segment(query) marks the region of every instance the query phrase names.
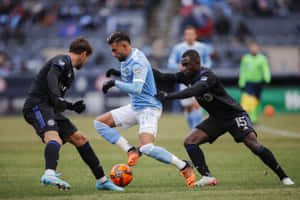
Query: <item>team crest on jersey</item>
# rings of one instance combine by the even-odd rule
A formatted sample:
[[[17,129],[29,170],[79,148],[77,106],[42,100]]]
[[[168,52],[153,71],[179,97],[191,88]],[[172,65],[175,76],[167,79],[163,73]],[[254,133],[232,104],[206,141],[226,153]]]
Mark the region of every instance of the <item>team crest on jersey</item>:
[[[140,75],[142,71],[140,70],[142,69],[137,68],[135,69],[134,70],[134,75]]]
[[[71,74],[72,76],[71,72],[70,73],[69,72],[67,76],[69,77],[67,78],[71,78]]]
[[[128,77],[129,73],[129,69],[127,67],[125,70],[125,73]]]
[[[66,63],[62,60],[59,60],[58,63],[60,66],[64,66],[65,64]]]
[[[55,125],[55,121],[52,119],[51,119],[47,121],[47,124],[50,126],[54,126]]]
[[[204,77],[201,77],[200,81],[207,81],[208,77],[206,76],[202,76]]]
[[[208,102],[211,102],[213,99],[213,95],[210,93],[207,93],[203,94],[203,99]]]

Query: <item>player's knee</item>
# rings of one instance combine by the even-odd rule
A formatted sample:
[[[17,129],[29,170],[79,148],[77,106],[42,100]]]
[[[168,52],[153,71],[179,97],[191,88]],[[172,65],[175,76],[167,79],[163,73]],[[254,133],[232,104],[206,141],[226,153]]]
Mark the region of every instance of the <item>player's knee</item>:
[[[184,145],[185,147],[191,145],[192,143],[192,139],[191,141],[190,137],[186,137],[184,141]]]
[[[184,106],[184,110],[189,113],[191,113],[192,112],[194,108],[193,104],[189,105]]]
[[[76,146],[81,146],[87,143],[88,141],[87,137],[86,137],[82,132],[78,131],[76,132],[72,135],[69,138],[69,142],[75,145]]]
[[[49,141],[54,141],[61,145],[63,144],[63,142],[59,135],[57,131],[48,131],[44,133],[44,135],[43,140],[46,145]]]
[[[106,120],[105,119],[104,115],[99,115],[101,116],[97,116],[95,119],[95,121],[102,122],[100,123],[105,123]]]
[[[257,154],[259,151],[261,145],[258,141],[256,135],[253,133],[249,133],[248,135],[243,138],[243,141],[246,146],[254,153]]]
[[[96,118],[94,121],[95,122],[97,121],[101,123],[109,126],[110,127],[114,127],[115,125],[112,115],[110,112],[108,112],[104,114],[97,117]]]
[[[207,141],[208,137],[206,134],[203,134],[197,130],[193,130],[193,131],[190,135],[185,138],[184,142],[184,146],[193,145],[199,145]]]

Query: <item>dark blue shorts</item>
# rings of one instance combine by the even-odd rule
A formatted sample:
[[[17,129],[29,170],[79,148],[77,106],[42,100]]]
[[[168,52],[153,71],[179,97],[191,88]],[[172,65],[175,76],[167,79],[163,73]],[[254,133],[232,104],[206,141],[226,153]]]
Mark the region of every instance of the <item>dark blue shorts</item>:
[[[67,118],[60,113],[55,113],[54,108],[49,105],[46,103],[39,103],[37,104],[31,106],[33,107],[27,107],[23,109],[23,114],[26,121],[31,125],[32,125],[36,132],[41,138],[43,140],[45,132],[53,130],[58,132],[60,137],[63,141],[65,143],[67,138],[71,135],[75,133],[77,130],[76,126]]]
[[[208,136],[209,138],[209,142],[212,143],[220,136],[224,134],[228,131],[232,136],[235,140],[237,142],[242,142],[244,137],[248,135],[248,134],[252,132],[256,133],[250,121],[250,119],[247,113],[241,113],[230,119],[223,120],[221,119],[217,119],[215,118],[210,116],[199,125],[196,128],[201,130],[205,132]]]

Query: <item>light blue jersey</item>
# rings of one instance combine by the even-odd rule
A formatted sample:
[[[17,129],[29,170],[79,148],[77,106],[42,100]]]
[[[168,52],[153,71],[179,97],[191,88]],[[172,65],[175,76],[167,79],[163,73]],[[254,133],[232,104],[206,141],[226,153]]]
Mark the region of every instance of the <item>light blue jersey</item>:
[[[157,92],[154,78],[151,66],[149,62],[144,53],[139,50],[133,47],[131,53],[124,62],[121,62],[121,75],[122,81],[116,81],[114,85],[121,90],[128,93],[131,99],[132,110],[140,110],[149,107],[156,107],[162,110],[162,105],[160,101],[156,98],[154,96]]]
[[[212,63],[210,56],[210,55],[212,52],[212,48],[208,45],[207,44],[196,41],[195,41],[193,45],[189,45],[185,42],[182,42],[174,46],[174,47],[168,60],[168,68],[171,69],[178,69],[178,66],[181,62],[181,58],[185,51],[192,49],[197,51],[199,54],[201,61],[201,65],[206,67],[209,68],[211,67]]]

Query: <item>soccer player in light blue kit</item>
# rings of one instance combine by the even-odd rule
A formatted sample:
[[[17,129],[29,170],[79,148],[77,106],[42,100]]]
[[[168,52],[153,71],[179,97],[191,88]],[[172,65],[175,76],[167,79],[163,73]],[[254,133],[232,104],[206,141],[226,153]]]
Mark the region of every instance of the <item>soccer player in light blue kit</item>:
[[[168,68],[171,69],[178,70],[182,71],[181,60],[183,53],[190,49],[196,50],[200,56],[201,66],[206,66],[204,67],[211,68],[212,62],[210,56],[212,52],[212,48],[208,45],[204,43],[196,41],[197,36],[195,28],[191,26],[187,26],[184,30],[184,41],[174,46],[169,57],[168,62]],[[194,98],[187,98],[179,101],[184,108],[184,113],[188,123],[189,127],[191,130],[197,126],[201,122],[202,118],[202,110],[197,102]],[[180,84],[178,89],[182,90],[186,88],[186,85]]]
[[[111,69],[106,72],[106,76],[114,75],[121,76],[122,81],[116,80],[112,80],[108,81],[103,84],[103,92],[106,94],[111,87],[116,87],[129,94],[131,100],[131,104],[112,110],[97,117],[94,122],[94,126],[99,134],[110,143],[115,144],[122,148],[127,154],[129,167],[135,165],[138,161],[140,154],[142,153],[159,161],[169,164],[175,165],[181,172],[181,173],[185,178],[188,187],[194,187],[195,177],[191,165],[186,161],[180,159],[165,149],[154,145],[154,141],[157,133],[157,129],[158,121],[161,115],[162,109],[161,102],[155,98],[156,92],[157,94],[153,73],[149,62],[143,52],[135,48],[132,48],[129,36],[127,34],[120,32],[115,32],[110,35],[107,40],[113,55],[115,57],[121,62],[121,66],[120,71]],[[134,125],[139,124],[139,149],[133,146],[120,134],[118,130],[113,127],[120,126],[124,129],[134,126]]]

